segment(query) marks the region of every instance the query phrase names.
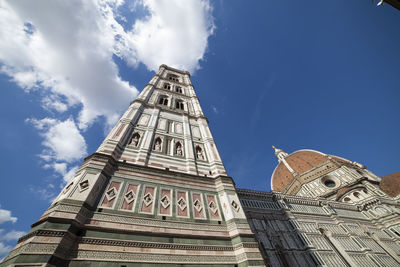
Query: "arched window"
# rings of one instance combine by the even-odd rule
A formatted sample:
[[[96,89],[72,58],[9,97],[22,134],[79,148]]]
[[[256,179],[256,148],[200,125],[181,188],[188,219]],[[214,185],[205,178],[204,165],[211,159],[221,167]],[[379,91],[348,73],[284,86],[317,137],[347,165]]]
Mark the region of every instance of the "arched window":
[[[176,100],[176,106],[175,104],[176,109],[179,109],[184,110],[184,106],[183,101],[179,100]]]
[[[367,190],[365,188],[361,191],[365,194],[368,194]]]
[[[351,202],[351,199],[349,197],[345,197],[344,200],[346,202]]]
[[[196,158],[199,159],[204,160],[204,155],[201,147],[200,146],[196,146]]]
[[[182,87],[178,86],[176,86],[175,89],[175,91],[182,94],[183,92]]]
[[[167,83],[164,83],[163,88],[169,90],[171,89],[171,84]]]
[[[176,142],[175,147],[175,153],[176,155],[181,156],[183,155],[183,151],[182,146],[180,142]]]
[[[159,99],[159,103],[158,101],[159,104],[167,106],[168,104],[168,98],[165,96],[161,96]]]
[[[131,139],[130,144],[135,146],[136,147],[137,147],[139,143],[140,137],[139,133],[135,132],[137,133],[134,133]]]
[[[169,74],[168,77],[168,79],[175,82],[179,82],[179,80],[178,76],[173,74]]]
[[[160,137],[157,137],[155,140],[153,148],[153,150],[157,151],[161,151],[162,149],[162,141]]]
[[[360,198],[360,193],[358,192],[354,192],[353,194],[355,198]]]

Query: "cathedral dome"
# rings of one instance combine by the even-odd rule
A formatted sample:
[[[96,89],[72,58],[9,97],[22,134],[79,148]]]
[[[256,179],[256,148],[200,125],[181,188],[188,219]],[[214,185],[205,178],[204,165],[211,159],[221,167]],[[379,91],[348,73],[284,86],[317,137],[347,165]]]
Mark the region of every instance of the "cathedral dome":
[[[308,171],[324,163],[329,160],[327,155],[317,151],[311,150],[299,150],[288,155],[283,158],[285,160],[279,159],[279,164],[275,169],[272,175],[271,180],[271,189],[275,191],[285,192],[286,188],[291,184],[294,179],[294,175],[299,175]]]
[[[389,195],[389,196],[394,197],[398,196],[400,193],[400,172],[398,172],[385,176],[383,176],[379,186],[380,186],[380,189]]]

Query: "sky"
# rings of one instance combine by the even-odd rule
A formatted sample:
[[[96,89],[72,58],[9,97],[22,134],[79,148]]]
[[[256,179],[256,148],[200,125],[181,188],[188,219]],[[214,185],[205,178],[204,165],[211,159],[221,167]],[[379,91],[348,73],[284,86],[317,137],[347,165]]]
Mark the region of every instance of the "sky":
[[[189,72],[228,174],[233,177],[237,187],[270,191],[270,177],[277,164],[271,145],[275,145],[289,153],[302,149],[312,149],[362,163],[376,175],[383,176],[399,171],[400,120],[400,12],[388,5],[377,6],[369,0],[307,1],[271,1],[144,0],[138,1],[110,0],[57,0],[51,1],[8,0],[0,2],[0,138],[2,182],[0,189],[0,258],[4,257],[42,214],[87,156],[95,152],[107,133],[163,63]]]

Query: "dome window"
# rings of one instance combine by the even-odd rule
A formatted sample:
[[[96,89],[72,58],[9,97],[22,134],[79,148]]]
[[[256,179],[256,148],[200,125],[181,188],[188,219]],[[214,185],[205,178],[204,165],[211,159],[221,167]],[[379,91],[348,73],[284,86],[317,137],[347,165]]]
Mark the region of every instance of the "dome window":
[[[321,180],[322,184],[326,187],[331,189],[334,188],[338,187],[340,183],[339,180],[334,177],[328,175],[328,176],[323,177]]]
[[[365,194],[367,194],[367,190],[365,188],[361,191]]]
[[[345,197],[344,200],[346,202],[350,202],[351,200],[349,197]]]
[[[336,185],[335,181],[328,179],[324,181],[324,185],[327,187],[332,188],[334,188]]]

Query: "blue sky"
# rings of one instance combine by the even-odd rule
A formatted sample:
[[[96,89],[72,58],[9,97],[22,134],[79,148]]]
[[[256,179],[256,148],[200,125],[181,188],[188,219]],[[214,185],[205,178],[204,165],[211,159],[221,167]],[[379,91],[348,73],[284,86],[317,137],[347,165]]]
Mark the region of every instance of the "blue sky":
[[[387,5],[377,7],[368,0],[348,1],[187,1],[82,1],[6,1],[0,8],[0,114],[3,185],[0,190],[0,257],[4,256],[15,244],[18,237],[29,230],[31,224],[37,220],[86,156],[94,152],[129,103],[152,77],[161,63],[192,71],[192,80],[229,175],[233,177],[238,187],[269,191],[270,177],[277,163],[271,144],[290,152],[308,148],[358,161],[380,177],[399,171],[400,61],[398,50],[400,38],[400,12]]]

